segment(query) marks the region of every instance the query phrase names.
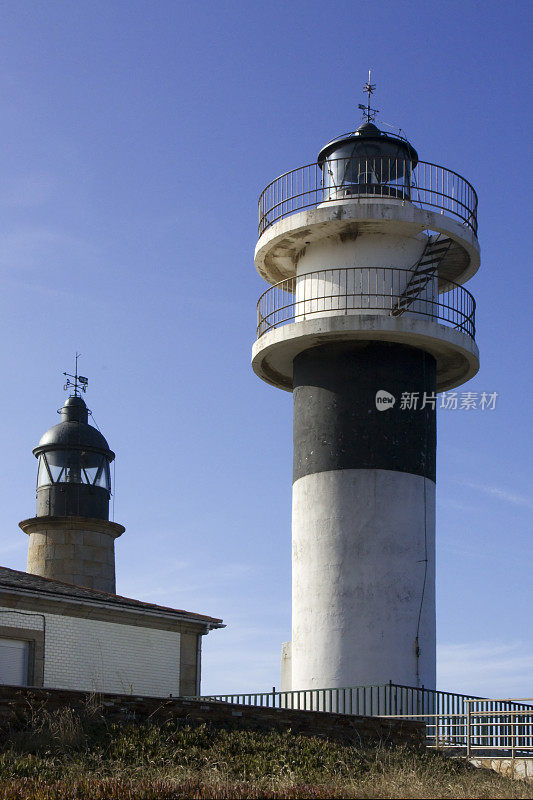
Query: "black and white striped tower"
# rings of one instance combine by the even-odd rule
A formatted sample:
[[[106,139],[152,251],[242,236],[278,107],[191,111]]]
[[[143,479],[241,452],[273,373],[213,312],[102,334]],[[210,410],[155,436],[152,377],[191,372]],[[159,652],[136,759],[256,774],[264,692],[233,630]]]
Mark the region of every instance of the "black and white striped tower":
[[[253,348],[253,369],[265,382],[294,393],[294,430],[292,642],[283,646],[282,685],[287,690],[378,684],[390,681],[410,686],[435,687],[435,519],[436,393],[456,387],[470,379],[480,368],[475,340],[475,301],[463,285],[479,268],[475,191],[466,180],[447,168],[421,161],[407,139],[378,130],[368,106],[364,123],[354,132],[336,138],[320,151],[317,162],[281,175],[260,196],[260,226],[254,261],[260,274],[271,286],[259,299],[257,340]]]

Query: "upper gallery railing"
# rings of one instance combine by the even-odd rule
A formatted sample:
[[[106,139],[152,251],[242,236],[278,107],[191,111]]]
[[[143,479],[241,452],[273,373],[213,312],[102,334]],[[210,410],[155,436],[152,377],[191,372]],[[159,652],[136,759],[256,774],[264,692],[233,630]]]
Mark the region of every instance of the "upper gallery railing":
[[[410,161],[403,158],[354,156],[350,158],[328,159],[320,165],[313,163],[288,172],[275,179],[262,192],[259,199],[259,234],[263,233],[268,227],[278,220],[304,208],[315,207],[322,204],[357,199],[361,197],[393,198],[414,203],[424,208],[438,208],[441,213],[456,217],[476,234],[477,230],[477,195],[470,183],[456,172],[428,162],[419,162],[413,169]]]

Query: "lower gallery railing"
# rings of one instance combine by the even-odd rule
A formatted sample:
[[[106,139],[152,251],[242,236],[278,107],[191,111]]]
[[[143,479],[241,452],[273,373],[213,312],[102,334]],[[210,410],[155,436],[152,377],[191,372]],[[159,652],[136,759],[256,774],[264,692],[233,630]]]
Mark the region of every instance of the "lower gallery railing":
[[[271,330],[285,324],[323,317],[346,315],[375,314],[395,317],[406,316],[424,317],[462,331],[474,339],[475,335],[475,301],[471,293],[462,286],[450,281],[446,281],[446,291],[439,294],[436,276],[420,279],[416,284],[417,288],[413,290],[413,280],[420,278],[414,270],[389,267],[349,267],[319,270],[283,280],[273,285],[262,294],[257,305],[257,337],[261,336]]]
[[[252,706],[377,716],[418,720],[426,723],[428,746],[441,749],[449,748],[463,752],[467,755],[487,753],[504,757],[533,756],[533,699],[518,700],[510,699],[490,699],[389,683],[380,685],[304,690],[285,692],[241,693],[200,697],[206,701],[219,701]]]

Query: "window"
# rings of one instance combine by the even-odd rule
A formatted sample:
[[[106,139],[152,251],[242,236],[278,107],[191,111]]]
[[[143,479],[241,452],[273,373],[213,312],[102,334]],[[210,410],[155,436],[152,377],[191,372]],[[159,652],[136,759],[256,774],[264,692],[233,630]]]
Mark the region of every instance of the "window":
[[[24,686],[28,685],[29,654],[30,646],[30,642],[22,640],[0,638],[0,684],[4,684],[18,686]]]
[[[34,613],[28,612],[28,617],[42,618],[42,630],[31,629],[0,625],[0,684],[24,686],[42,686],[44,678],[44,615],[38,612]]]

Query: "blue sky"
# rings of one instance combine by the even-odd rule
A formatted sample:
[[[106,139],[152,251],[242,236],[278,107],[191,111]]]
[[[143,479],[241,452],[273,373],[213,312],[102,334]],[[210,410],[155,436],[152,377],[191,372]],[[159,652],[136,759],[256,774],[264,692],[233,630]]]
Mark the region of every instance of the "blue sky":
[[[34,514],[35,459],[30,453],[64,399],[62,371],[72,371],[75,350],[81,351],[80,370],[91,378],[87,401],[117,457],[115,519],[128,528],[116,546],[119,593],[225,618],[227,629],[209,634],[204,644],[203,691],[260,690],[279,684],[279,645],[290,636],[291,396],[260,382],[249,367],[257,299],[265,286],[253,268],[258,193],[277,174],[314,160],[323,143],[360,123],[361,88],[372,66],[378,122],[403,128],[423,160],[439,163],[464,175],[478,191],[482,268],[468,286],[477,299],[481,371],[466,389],[500,393],[495,411],[442,411],[439,415],[438,482],[438,606],[440,688],[494,695],[533,695],[531,424],[531,156],[531,30],[533,7],[530,2],[301,2],[71,2],[18,0],[0,7],[0,181],[1,355],[4,375],[0,423],[5,467],[0,488],[0,561],[9,568],[25,569],[27,541],[16,523]]]

